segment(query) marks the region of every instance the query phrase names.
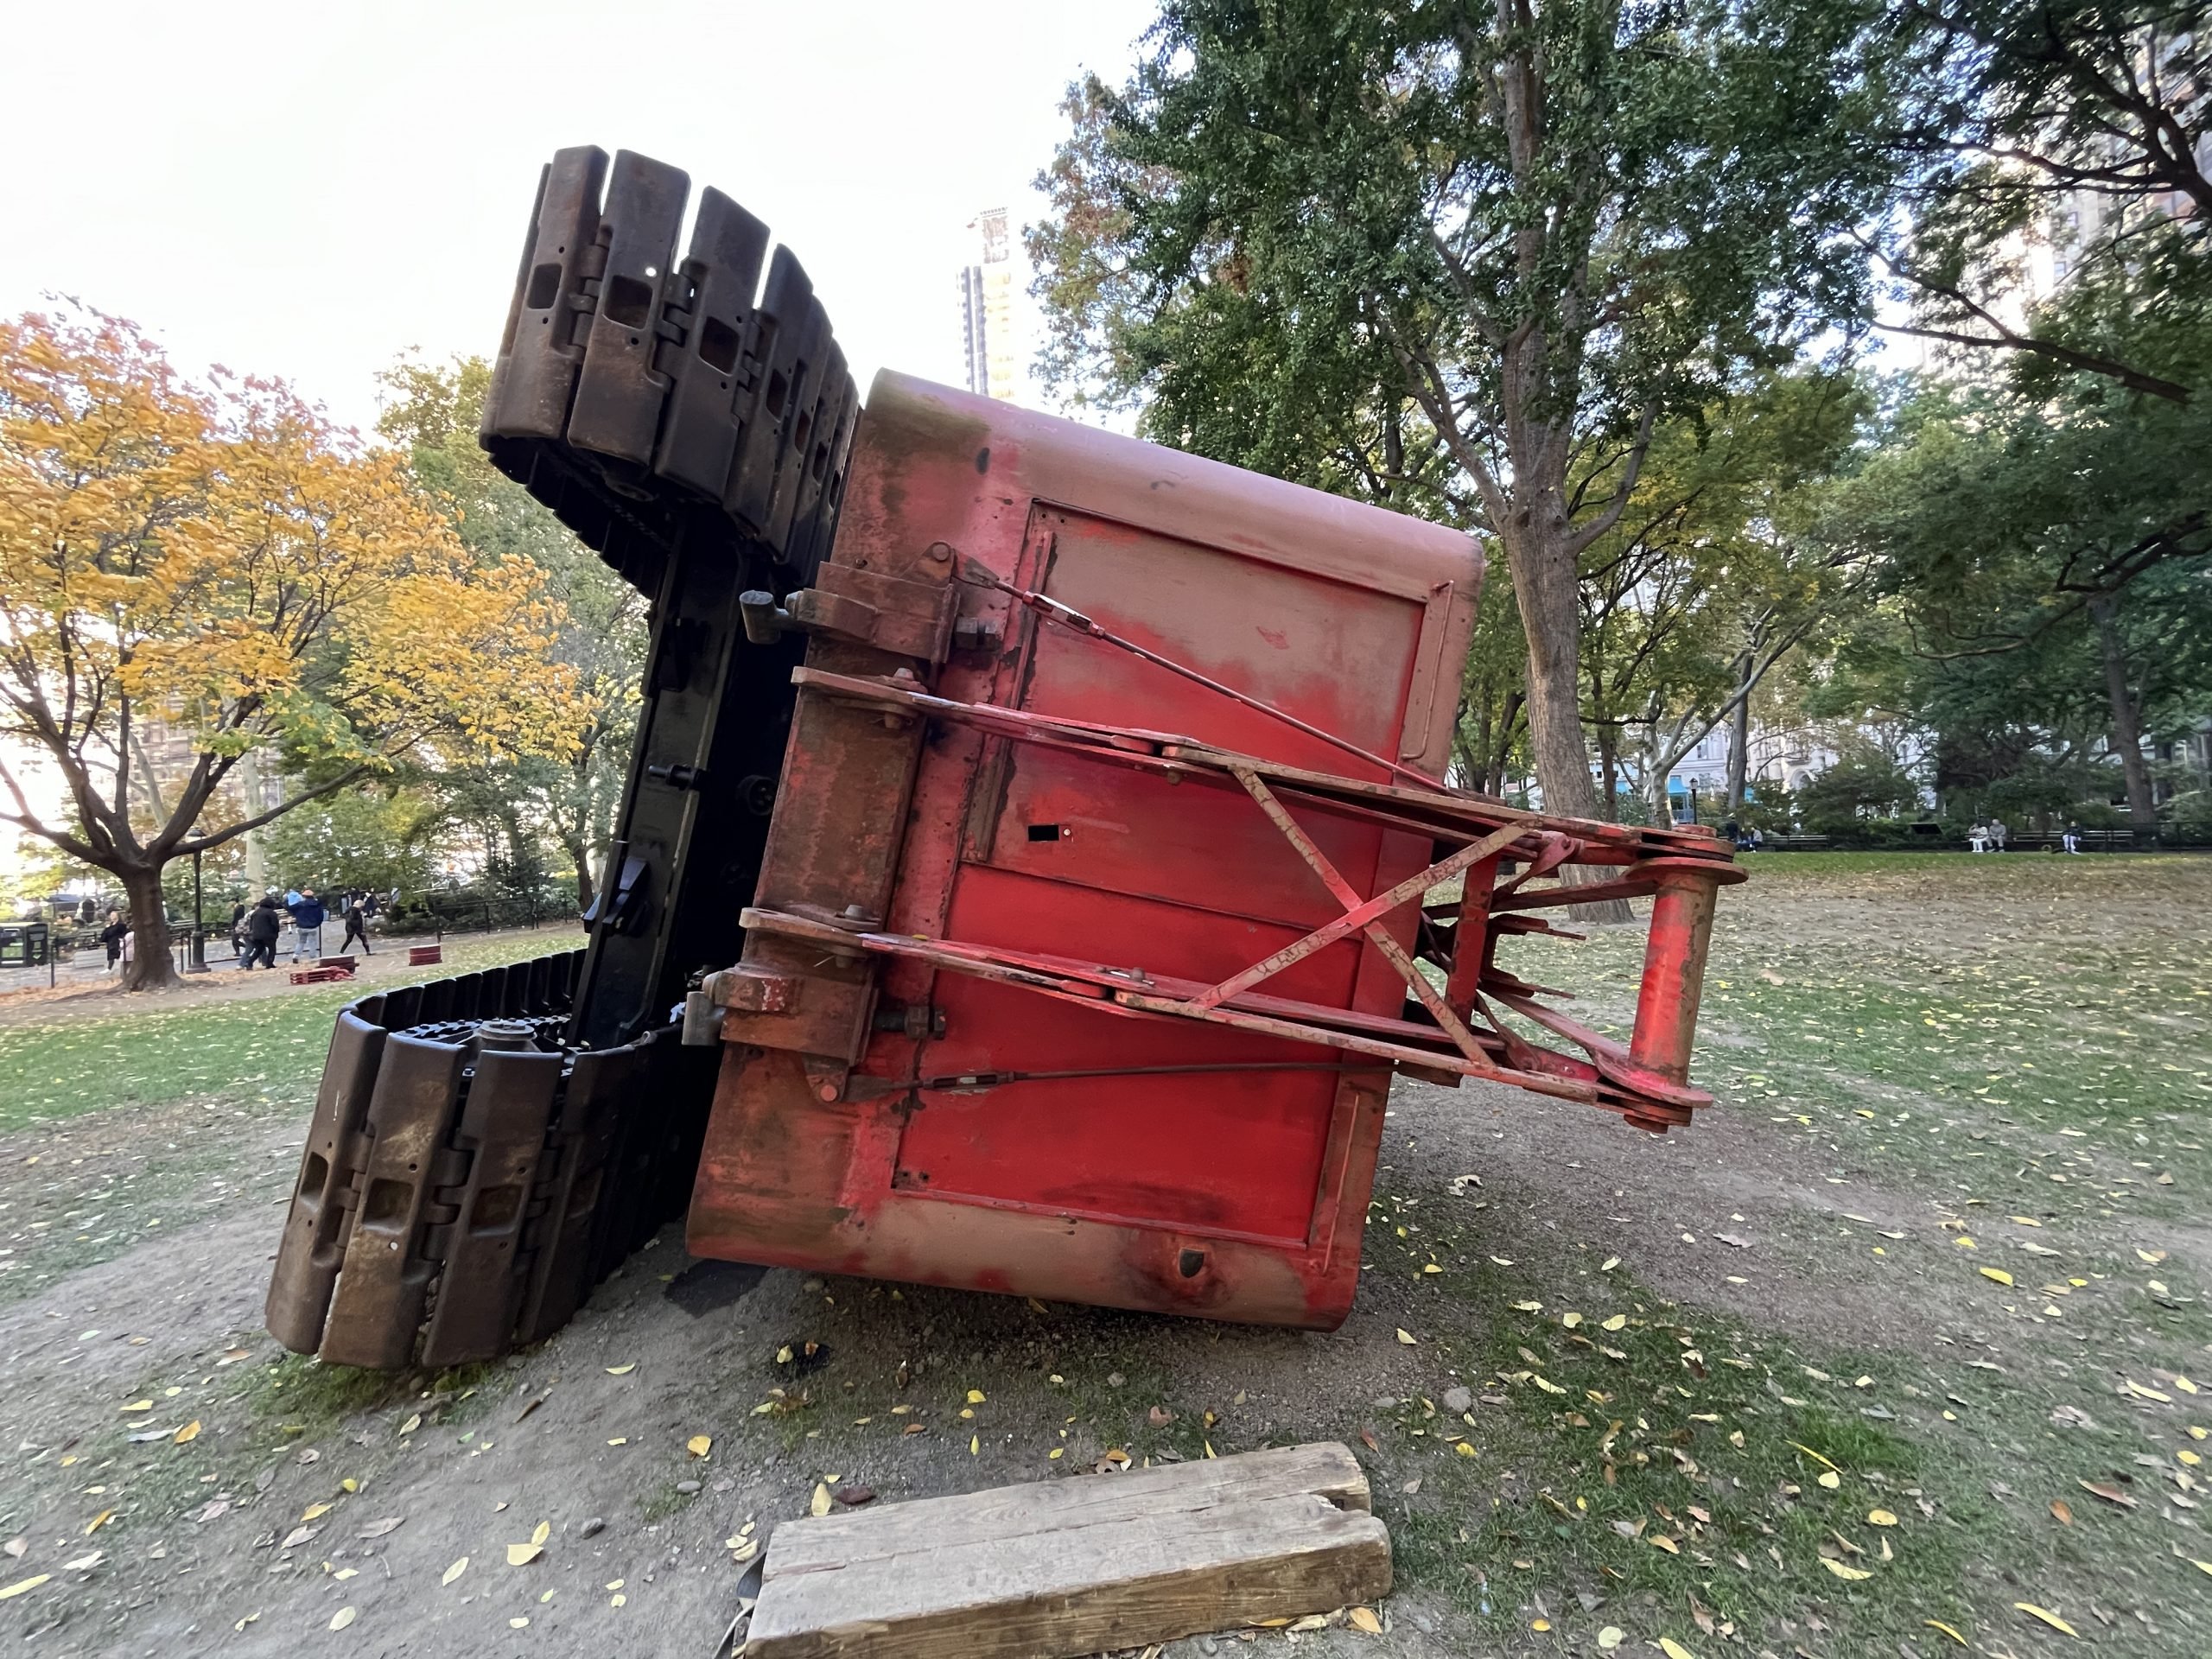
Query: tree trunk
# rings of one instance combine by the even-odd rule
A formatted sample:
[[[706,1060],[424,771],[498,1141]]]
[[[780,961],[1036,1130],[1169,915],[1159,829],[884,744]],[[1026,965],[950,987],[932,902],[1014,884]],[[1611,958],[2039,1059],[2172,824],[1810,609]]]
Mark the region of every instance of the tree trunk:
[[[2148,768],[2142,753],[2139,712],[2130,689],[2126,656],[2116,624],[2117,600],[2107,594],[2092,601],[2089,608],[2096,623],[2104,669],[2111,719],[2111,740],[2122,765],[2132,825],[2139,835],[2154,833],[2157,826],[2156,806]]]
[[[1618,736],[1616,728],[1601,725],[1598,729],[1597,739],[1600,759],[1603,815],[1609,822],[1618,821]]]
[[[1739,699],[1732,716],[1726,781],[1726,811],[1731,817],[1741,812],[1745,800],[1748,770],[1748,747],[1750,727],[1750,696]],[[1739,669],[1738,684],[1751,665],[1744,663]]]
[[[1532,754],[1547,815],[1595,818],[1599,816],[1586,738],[1580,715],[1580,642],[1579,569],[1564,513],[1548,523],[1540,508],[1509,517],[1499,527],[1527,639],[1529,658],[1526,693]],[[1573,909],[1573,919],[1595,924],[1623,924],[1634,919],[1625,899],[1610,899]],[[1599,881],[1605,875],[1593,868],[1574,867],[1563,873],[1567,880]]]
[[[1532,753],[1547,814],[1589,817],[1599,816],[1587,744],[1580,717],[1578,569],[1562,524],[1556,532],[1531,516],[1500,527],[1526,633],[1529,658],[1527,695]]]
[[[178,982],[170,955],[170,938],[159,865],[130,867],[111,872],[120,880],[128,899],[132,934],[132,961],[123,979],[124,988],[131,991],[173,988]]]
[[[579,913],[588,913],[591,908],[595,891],[590,868],[589,850],[578,837],[564,834],[560,838],[563,851],[574,861]]]

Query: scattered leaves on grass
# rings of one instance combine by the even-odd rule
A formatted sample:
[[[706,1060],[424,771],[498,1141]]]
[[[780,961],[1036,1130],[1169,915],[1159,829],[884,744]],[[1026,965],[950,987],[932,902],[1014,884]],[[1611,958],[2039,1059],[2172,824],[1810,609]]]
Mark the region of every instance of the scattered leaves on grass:
[[[2033,1604],[2017,1601],[2014,1605],[2016,1609],[2070,1637],[2078,1637],[2078,1631],[2068,1622],[2055,1613]]]

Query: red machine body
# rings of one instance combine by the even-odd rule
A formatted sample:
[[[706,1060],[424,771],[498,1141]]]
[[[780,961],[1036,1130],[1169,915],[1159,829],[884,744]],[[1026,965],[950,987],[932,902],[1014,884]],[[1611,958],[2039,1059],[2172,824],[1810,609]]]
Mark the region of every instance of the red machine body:
[[[1708,835],[1580,825],[1590,840],[1440,785],[1484,564],[1475,542],[1447,528],[887,372],[867,400],[833,556],[817,575],[811,639],[741,964],[708,982],[727,1046],[689,1220],[690,1248],[709,1256],[1226,1319],[1329,1328],[1350,1309],[1393,1065],[1440,1077],[1492,1076],[1611,1105],[1652,1128],[1688,1118],[1686,1065],[1713,886],[1735,874]],[[1626,890],[1680,892],[1650,1004],[1649,1052],[1598,1065],[1537,1051],[1494,1020],[1479,1041],[1407,1002],[1423,929],[1461,938],[1456,1021],[1473,1018],[1478,987],[1526,1001],[1491,957],[1497,928],[1541,930],[1532,916],[1427,917],[1421,890],[1460,871],[1486,899],[1502,868],[1548,861],[1637,865]]]
[[[1688,1073],[1716,889],[1742,877],[1710,831],[1548,818],[1443,782],[1483,564],[1471,537],[1319,492],[888,373],[862,405],[805,270],[742,206],[650,156],[573,147],[542,171],[480,432],[488,456],[651,602],[638,736],[582,950],[368,995],[340,1013],[270,1285],[268,1324],[286,1346],[336,1363],[393,1368],[487,1359],[548,1336],[690,1195],[690,1246],[707,1256],[1238,1320],[1331,1327],[1350,1309],[1391,1077],[1484,1080],[1600,1108],[1659,1132],[1707,1103]],[[1645,972],[1626,1043],[1580,1024],[1497,951],[1580,905],[1649,898]]]

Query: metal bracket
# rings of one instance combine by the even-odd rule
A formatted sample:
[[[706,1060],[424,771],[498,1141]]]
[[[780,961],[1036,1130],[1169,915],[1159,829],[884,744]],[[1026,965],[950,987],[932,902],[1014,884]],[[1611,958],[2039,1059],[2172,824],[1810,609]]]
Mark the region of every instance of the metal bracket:
[[[914,581],[833,563],[821,566],[812,587],[793,593],[785,603],[791,625],[816,632],[831,633],[931,664],[943,663],[950,652],[958,595],[949,582]]]

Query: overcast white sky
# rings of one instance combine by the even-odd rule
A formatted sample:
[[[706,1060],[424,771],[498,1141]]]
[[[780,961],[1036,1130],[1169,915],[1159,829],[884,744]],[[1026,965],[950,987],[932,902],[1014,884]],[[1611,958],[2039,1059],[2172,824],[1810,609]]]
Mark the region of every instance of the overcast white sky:
[[[5,95],[18,148],[0,240],[0,314],[14,315],[57,290],[130,317],[162,338],[180,365],[283,375],[352,425],[374,418],[373,372],[410,346],[438,357],[496,347],[539,165],[563,144],[639,149],[723,189],[762,218],[808,268],[862,387],[880,365],[958,379],[957,269],[970,257],[965,226],[982,207],[1007,205],[1018,223],[1038,216],[1029,184],[1063,128],[1055,109],[1065,83],[1084,67],[1118,79],[1152,11],[1148,0],[1039,5],[1014,0],[800,0],[799,3],[460,0],[315,4],[130,3],[18,7],[10,16]]]

